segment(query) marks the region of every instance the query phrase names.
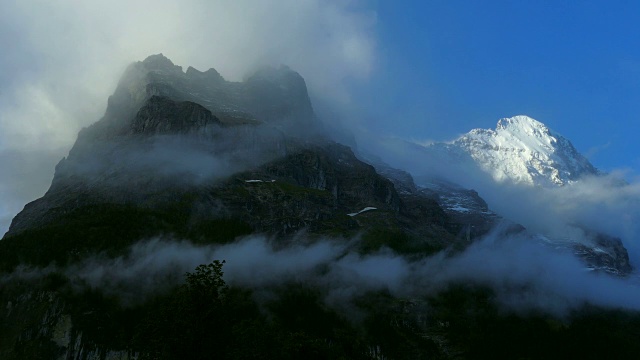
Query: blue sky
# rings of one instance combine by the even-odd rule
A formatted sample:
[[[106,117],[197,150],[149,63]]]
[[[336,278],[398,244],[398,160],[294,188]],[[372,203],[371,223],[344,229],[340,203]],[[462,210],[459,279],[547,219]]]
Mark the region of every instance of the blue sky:
[[[636,172],[640,169],[637,140],[640,109],[640,2],[628,1],[404,1],[400,7],[397,2],[379,1],[374,4],[377,15],[376,31],[378,56],[375,69],[368,81],[353,86],[356,102],[379,131],[420,140],[447,140],[476,127],[493,128],[499,118],[522,114],[536,118],[566,137],[599,168],[606,171],[627,167]]]

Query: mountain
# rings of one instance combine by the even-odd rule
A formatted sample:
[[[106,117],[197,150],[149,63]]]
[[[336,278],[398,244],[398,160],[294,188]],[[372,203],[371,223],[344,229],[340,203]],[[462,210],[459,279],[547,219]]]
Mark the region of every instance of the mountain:
[[[285,154],[287,143],[284,133],[312,133],[321,128],[314,116],[304,81],[298,74],[285,67],[261,69],[242,83],[227,82],[213,69],[203,72],[190,68],[185,72],[160,53],[133,64],[124,73],[113,95],[109,97],[107,109],[103,118],[81,131],[68,156],[58,164],[51,186],[44,197],[31,203],[13,220],[7,235],[49,223],[57,218],[59,213],[66,213],[83,206],[96,203],[147,204],[154,206],[170,193],[182,193],[203,179],[221,178],[244,169],[248,169]]]
[[[439,286],[414,268],[434,266],[430,276],[439,277],[438,263],[460,254],[501,223],[506,234],[527,240],[526,229],[495,214],[477,192],[440,179],[417,185],[412,175],[335,141],[314,112],[303,77],[287,67],[261,69],[240,82],[228,82],[214,68],[203,72],[189,67],[185,72],[160,53],[127,67],[101,119],[81,131],[69,154],[57,164],[51,185],[44,196],[24,206],[0,244],[0,359],[149,359],[344,358],[367,359],[485,358],[497,352],[502,358],[526,357],[541,348],[538,359],[556,355],[610,354],[611,348],[640,351],[634,334],[640,318],[591,307],[560,320],[549,314],[517,316],[502,310],[491,287],[461,281]],[[630,271],[626,250],[618,239],[602,237],[598,247],[580,248],[584,265],[623,277]],[[245,282],[225,281],[223,265],[245,274]],[[224,258],[210,259],[220,249],[241,254],[225,265]],[[595,352],[579,345],[603,340],[607,347]],[[526,296],[535,284],[516,285]],[[608,328],[624,329],[611,339]],[[555,162],[562,157],[549,151]]]
[[[191,68],[184,72],[163,55],[153,55],[141,62],[132,64],[124,73],[102,119],[81,131],[68,156],[57,165],[51,187],[43,197],[30,203],[14,218],[5,238],[7,243],[23,243],[35,232],[77,221],[77,215],[108,209],[120,214],[139,209],[145,212],[143,223],[136,230],[146,229],[148,236],[171,231],[182,234],[197,233],[194,229],[232,219],[251,231],[280,236],[291,236],[300,231],[316,234],[330,233],[351,236],[363,231],[383,231],[387,235],[411,233],[411,239],[402,245],[408,249],[419,243],[440,248],[450,243],[454,237],[448,229],[454,227],[434,200],[422,196],[408,206],[389,180],[376,172],[374,167],[359,160],[348,147],[335,143],[325,136],[311,106],[304,81],[301,76],[286,67],[261,69],[241,83],[226,82],[213,68],[203,73]],[[67,241],[46,240],[38,245],[62,256],[61,263],[71,261],[64,252]],[[180,213],[188,222],[166,222],[165,215],[171,212]],[[370,206],[377,210],[357,216],[347,216]],[[70,243],[66,246],[88,248],[96,245]],[[134,240],[125,235],[121,245]]]
[[[365,255],[388,249],[406,257],[424,257],[449,247],[464,248],[468,239],[458,236],[461,225],[450,219],[434,199],[419,194],[409,175],[409,192],[398,191],[393,182],[356,157],[351,148],[331,141],[313,112],[303,77],[286,67],[261,69],[241,83],[227,82],[213,69],[203,72],[190,68],[185,72],[162,55],[153,55],[128,67],[112,95],[103,118],[81,131],[69,154],[56,167],[52,184],[43,197],[30,203],[13,219],[10,229],[0,243],[0,268],[4,290],[0,292],[0,302],[11,304],[0,315],[0,357],[10,359],[39,357],[79,359],[111,357],[136,358],[135,350],[151,354],[156,339],[183,338],[175,335],[164,337],[143,329],[155,320],[184,290],[171,274],[166,285],[157,285],[158,291],[127,296],[136,299],[134,311],[84,281],[78,282],[75,268],[92,259],[125,259],[136,245],[152,239],[178,239],[203,248],[234,243],[249,235],[268,237],[276,249],[322,241],[328,237],[340,240],[345,251]],[[348,340],[325,332],[320,338],[314,324],[307,331],[285,321],[291,308],[305,319],[318,301],[317,289],[306,286],[299,295],[296,283],[256,291],[285,292],[284,296],[302,296],[283,315],[274,310],[262,316],[257,306],[284,306],[278,301],[257,302],[240,291],[240,304],[256,304],[236,318],[250,339],[228,350],[234,352],[250,343],[267,341],[267,333],[280,334],[278,339],[269,339],[272,358],[297,357],[296,352],[274,355],[304,338],[306,350],[329,339],[334,343]],[[314,319],[344,329],[343,317],[323,306],[318,310],[328,314],[328,319]],[[25,280],[19,275],[24,267],[45,275]],[[99,335],[104,331],[122,335],[113,339]],[[413,341],[424,342],[415,334],[407,334]],[[185,323],[184,328],[198,328],[193,323]],[[253,326],[268,326],[258,332]]]
[[[436,164],[439,169],[446,167],[463,170],[453,173],[453,177],[475,178],[484,172],[490,180],[499,184],[532,186],[544,188],[553,188],[575,184],[582,176],[596,176],[601,174],[587,159],[576,150],[569,140],[551,130],[544,124],[527,116],[521,116],[499,119],[495,130],[487,129],[474,129],[449,143],[433,143],[419,148],[427,163]],[[615,274],[628,274],[631,270],[628,255],[620,239],[590,229],[592,224],[580,224],[574,223],[567,226],[584,235],[588,242],[581,237],[560,237],[528,232],[529,236],[553,248],[569,250],[588,264],[588,269],[601,270]],[[451,216],[469,224],[473,228],[487,229],[494,226],[498,220],[509,219],[509,214],[497,214],[489,210],[487,204],[476,195],[446,179],[426,177],[419,182],[420,187],[428,193],[433,193],[443,209]]]
[[[582,155],[575,148],[568,139],[551,130],[544,124],[527,116],[521,116],[499,119],[495,130],[487,129],[474,129],[450,143],[444,144],[434,144],[427,146],[435,151],[442,151],[435,148],[444,148],[455,157],[455,152],[462,152],[468,155],[477,165],[481,169],[490,175],[495,181],[502,182],[506,181],[523,184],[539,186],[563,186],[576,181],[583,176],[599,174],[598,170]]]

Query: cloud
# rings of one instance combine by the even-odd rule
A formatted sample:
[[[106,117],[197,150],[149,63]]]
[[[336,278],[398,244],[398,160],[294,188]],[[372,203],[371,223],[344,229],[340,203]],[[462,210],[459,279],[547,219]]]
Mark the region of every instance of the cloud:
[[[605,143],[600,145],[594,146],[590,148],[585,152],[584,156],[589,159],[591,159],[596,155],[601,152],[609,148],[612,144],[612,143],[613,142],[609,141]]]
[[[640,295],[640,283],[634,278],[624,279],[587,271],[578,259],[566,252],[555,250],[523,236],[502,236],[499,231],[495,231],[482,240],[471,245],[462,253],[451,258],[446,258],[440,255],[422,261],[415,267],[422,291],[436,291],[452,282],[477,284],[491,287],[496,293],[496,301],[503,306],[514,311],[541,310],[560,316],[587,303],[604,307],[640,310],[640,305],[635,301]]]
[[[275,248],[270,240],[262,236],[255,236],[241,239],[231,244],[219,246],[199,246],[186,241],[157,238],[139,242],[131,246],[127,255],[115,258],[108,258],[99,254],[84,259],[80,262],[63,269],[52,266],[43,269],[27,268],[20,268],[3,279],[22,278],[36,278],[55,271],[63,273],[76,286],[80,288],[87,285],[102,290],[107,294],[119,296],[124,303],[135,303],[183,282],[185,272],[192,272],[199,264],[207,264],[217,259],[227,261],[224,267],[225,279],[228,283],[249,288],[257,288],[280,284],[290,281],[305,281],[313,278],[320,267],[334,262],[346,249],[344,245],[334,241],[325,241],[304,245],[294,245],[283,248]]]
[[[103,290],[107,294],[120,296],[124,303],[134,303],[184,281],[183,275],[198,265],[208,263],[216,259],[225,261],[224,278],[229,284],[263,291],[287,282],[300,282],[323,290],[327,304],[348,310],[350,300],[369,291],[386,290],[398,297],[429,297],[447,289],[452,284],[472,284],[489,287],[495,291],[495,301],[505,309],[517,312],[535,309],[560,316],[587,303],[604,307],[639,310],[640,284],[635,278],[624,279],[587,271],[582,263],[569,253],[552,249],[528,238],[504,234],[498,229],[458,254],[451,256],[443,252],[420,260],[409,260],[385,248],[375,254],[361,255],[351,251],[352,241],[326,239],[311,243],[299,236],[298,242],[284,247],[263,236],[251,236],[226,245],[197,246],[188,242],[168,239],[152,239],[134,244],[126,256],[111,259],[97,255],[65,269],[19,269],[9,277],[33,278],[55,270],[63,272],[74,284],[83,284]]]
[[[86,154],[81,151],[76,151],[58,165],[57,170],[64,174],[73,174],[73,178],[81,182],[82,187],[115,187],[120,189],[113,194],[117,197],[130,191],[145,197],[148,192],[131,185],[142,180],[148,188],[156,185],[162,188],[166,186],[178,187],[184,185],[201,185],[205,182],[210,183],[227,178],[235,173],[255,168],[283,154],[282,150],[278,148],[281,143],[268,128],[257,126],[239,131],[235,128],[226,128],[213,124],[193,133],[164,135],[150,135],[135,142],[119,139],[94,140],[91,144],[91,152]],[[269,140],[256,140],[263,137]],[[65,186],[70,184],[62,182]]]
[[[2,19],[3,49],[13,50],[8,57],[18,59],[1,64],[15,69],[14,82],[2,92],[13,98],[12,106],[2,106],[3,145],[19,146],[25,141],[40,141],[45,134],[48,141],[67,144],[74,139],[79,127],[94,122],[104,110],[107,96],[112,92],[119,77],[126,65],[152,54],[162,52],[182,67],[192,66],[205,70],[213,66],[229,80],[239,80],[251,69],[261,65],[285,63],[303,74],[310,84],[325,90],[320,93],[332,94],[346,77],[367,77],[374,65],[374,42],[372,34],[376,14],[343,1],[289,0],[274,2],[225,0],[209,1],[183,1],[91,2],[70,0],[61,2],[34,1],[5,4]],[[24,43],[19,50],[7,45],[15,40],[14,33]],[[27,60],[24,69],[13,63],[20,60]],[[20,135],[14,143],[12,135]]]
[[[600,232],[612,236],[619,237],[629,252],[631,264],[635,267],[640,266],[640,194],[640,182],[625,183],[621,174],[613,173],[608,175],[587,177],[568,186],[549,188],[508,185],[498,185],[488,182],[468,185],[475,188],[493,210],[533,231],[547,234],[560,239],[564,238],[579,241],[590,241],[584,238],[584,232],[576,230],[581,228]]]
[[[0,67],[0,152],[15,151],[40,152],[47,163],[46,168],[52,168],[55,162],[48,154],[64,155],[60,150],[71,146],[81,128],[98,120],[106,110],[107,98],[114,90],[120,75],[129,63],[140,60],[151,54],[163,53],[182,67],[193,66],[202,71],[214,66],[227,80],[239,81],[249,71],[265,64],[286,64],[302,74],[314,94],[322,94],[333,101],[349,101],[345,81],[367,77],[375,68],[375,39],[373,33],[377,17],[366,2],[337,0],[284,0],[275,2],[244,0],[190,0],[178,2],[165,0],[117,1],[96,1],[68,0],[55,2],[33,0],[0,3],[0,46],[3,50]],[[0,218],[12,217],[23,204],[46,191],[46,184],[38,183],[20,200],[0,198]],[[20,185],[8,182],[2,185],[8,190]]]

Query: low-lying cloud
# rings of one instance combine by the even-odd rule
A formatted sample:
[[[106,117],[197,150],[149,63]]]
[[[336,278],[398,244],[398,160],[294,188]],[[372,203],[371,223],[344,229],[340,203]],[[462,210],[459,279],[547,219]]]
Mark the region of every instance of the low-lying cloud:
[[[636,267],[640,265],[640,244],[638,240],[640,233],[640,183],[626,183],[616,173],[598,177],[589,177],[568,186],[549,188],[518,186],[500,186],[489,184],[476,188],[494,210],[506,217],[520,223],[534,231],[548,234],[557,238],[579,238],[583,233],[575,229],[584,228],[621,238],[629,253],[631,263]]]
[[[606,175],[585,177],[571,184],[560,187],[544,187],[504,182],[498,183],[488,174],[479,168],[468,155],[462,152],[453,156],[448,153],[441,156],[431,151],[427,152],[422,146],[397,139],[383,139],[371,137],[367,149],[393,166],[409,171],[420,185],[433,178],[443,179],[470,189],[475,189],[488,204],[489,208],[505,218],[521,224],[531,231],[547,235],[553,238],[582,243],[590,243],[589,233],[593,231],[620,238],[629,252],[631,264],[636,267],[640,266],[640,183],[637,179],[625,180],[625,173],[615,172]]]
[[[301,282],[323,290],[328,304],[342,308],[353,298],[371,291],[386,290],[398,297],[418,298],[435,295],[454,284],[466,284],[490,287],[496,293],[495,301],[505,309],[516,312],[537,310],[560,316],[585,304],[634,310],[640,310],[640,283],[634,278],[620,278],[586,270],[585,265],[569,253],[552,249],[523,236],[505,236],[498,230],[453,256],[442,253],[419,260],[409,260],[387,249],[368,255],[361,255],[351,250],[353,242],[342,240],[323,240],[318,242],[285,246],[274,246],[274,241],[261,236],[248,237],[227,245],[215,246],[197,246],[185,241],[155,239],[134,244],[127,256],[110,259],[96,256],[61,271],[75,284],[83,284],[100,289],[108,294],[120,296],[125,304],[139,301],[147,296],[182,282],[184,273],[216,259],[226,261],[224,266],[225,280],[232,285],[258,289],[263,289],[289,282]],[[30,277],[42,274],[42,270],[22,269],[10,276]],[[56,270],[49,267],[45,272]]]
[[[635,278],[623,279],[600,273],[587,270],[582,262],[568,253],[552,249],[525,237],[513,236],[503,237],[494,232],[482,240],[473,244],[461,254],[451,258],[446,258],[441,255],[422,261],[416,268],[417,275],[425,289],[435,289],[452,281],[477,284],[488,286],[495,290],[499,303],[513,310],[543,310],[556,315],[563,315],[568,310],[577,308],[587,303],[604,307],[640,310],[640,305],[636,300],[640,295],[640,285]]]

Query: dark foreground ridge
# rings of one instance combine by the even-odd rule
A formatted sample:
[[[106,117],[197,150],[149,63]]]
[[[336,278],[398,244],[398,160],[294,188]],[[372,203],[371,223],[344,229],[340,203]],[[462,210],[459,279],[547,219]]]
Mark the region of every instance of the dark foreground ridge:
[[[51,187],[43,197],[30,203],[14,219],[0,246],[0,359],[73,359],[350,358],[359,359],[532,358],[585,357],[605,354],[625,358],[638,354],[639,315],[584,306],[560,319],[542,312],[506,313],[498,307],[493,290],[481,286],[455,283],[437,292],[399,296],[384,288],[368,285],[366,276],[347,288],[343,283],[357,277],[356,270],[337,277],[332,263],[383,256],[418,263],[439,252],[446,257],[464,250],[502,221],[474,191],[436,182],[429,188],[418,188],[409,174],[376,160],[368,161],[348,147],[335,142],[314,114],[303,77],[286,67],[262,69],[242,82],[228,82],[214,69],[201,72],[190,67],[185,72],[161,54],[131,65],[122,77],[102,119],[82,130],[68,156],[57,165]],[[178,244],[174,249],[195,248],[190,257],[224,246],[241,246],[247,237],[263,239],[274,252],[311,247],[331,239],[333,257],[302,274],[256,285],[226,282],[223,262],[210,259],[185,269],[176,263],[162,262],[158,269],[152,259],[165,257],[152,246],[157,239]],[[630,271],[626,252],[617,239],[602,237],[609,245],[607,256],[584,251],[586,264],[624,275]],[[527,230],[516,224],[507,224],[504,233],[524,234]]]

